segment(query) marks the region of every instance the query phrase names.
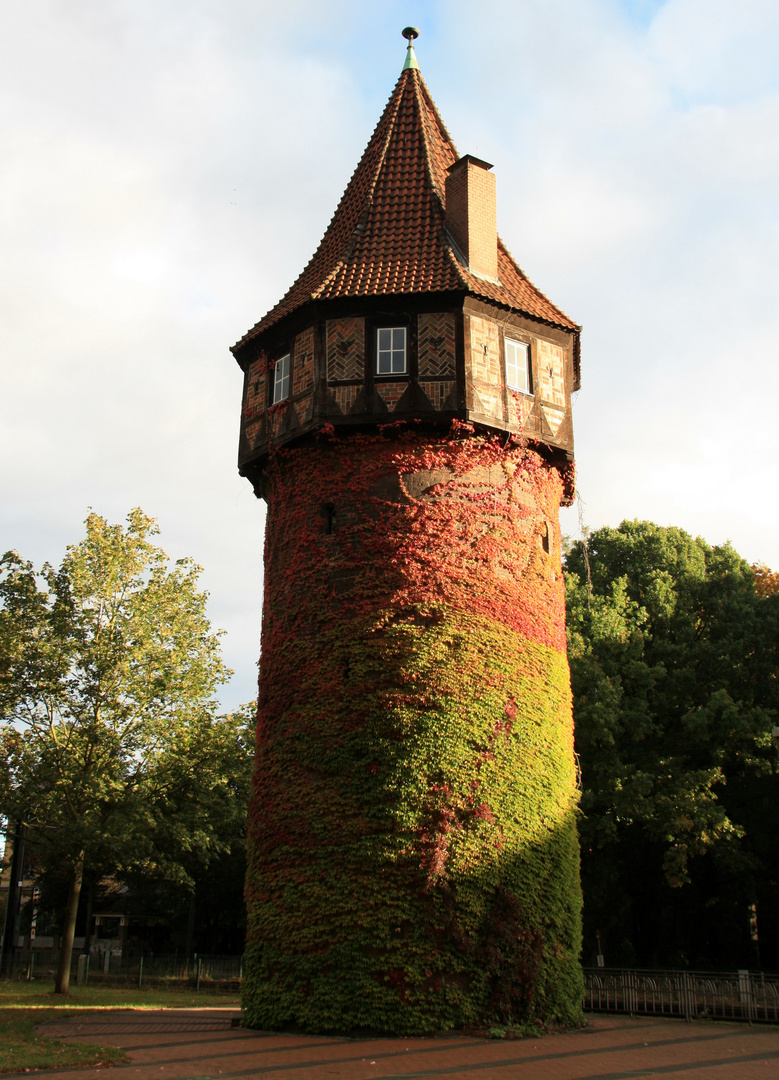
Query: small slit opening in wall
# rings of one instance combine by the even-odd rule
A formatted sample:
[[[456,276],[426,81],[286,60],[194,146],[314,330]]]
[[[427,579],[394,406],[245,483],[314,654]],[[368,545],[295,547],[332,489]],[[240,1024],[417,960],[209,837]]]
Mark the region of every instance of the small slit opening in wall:
[[[551,529],[549,523],[545,521],[543,524],[541,534],[541,542],[543,550],[546,554],[549,554],[551,550]]]
[[[331,535],[335,530],[335,506],[331,503],[325,503],[322,507],[323,517],[324,515],[325,533],[327,535]]]

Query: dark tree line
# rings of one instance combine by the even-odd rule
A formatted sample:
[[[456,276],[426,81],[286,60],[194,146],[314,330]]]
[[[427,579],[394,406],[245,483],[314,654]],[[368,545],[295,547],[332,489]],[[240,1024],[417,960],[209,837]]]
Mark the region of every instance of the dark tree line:
[[[676,528],[663,528],[647,522],[624,522],[618,529],[604,528],[572,546],[566,558],[569,647],[576,730],[583,782],[580,826],[585,907],[585,963],[594,963],[599,933],[608,966],[779,969],[779,778],[772,730],[779,722],[777,675],[779,664],[779,576],[747,564],[729,545],[714,548]]]

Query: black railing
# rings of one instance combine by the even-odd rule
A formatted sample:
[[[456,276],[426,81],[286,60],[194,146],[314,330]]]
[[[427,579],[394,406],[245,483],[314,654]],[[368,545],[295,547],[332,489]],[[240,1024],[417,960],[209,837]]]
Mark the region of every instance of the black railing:
[[[779,1023],[779,975],[755,973],[746,970],[726,973],[690,971],[670,971],[585,968],[584,1011],[629,1013],[645,1015],[659,1015],[689,1019],[709,1018]]]
[[[86,954],[74,952],[71,963],[71,981],[81,984],[156,986],[168,985],[172,988],[192,987],[197,988],[226,988],[239,984],[243,974],[243,956],[196,954],[188,957],[179,955],[152,955],[124,958],[119,954],[97,948]],[[41,979],[53,978],[59,962],[59,949],[28,949],[17,948],[14,955],[13,973],[16,978]]]
[[[779,975],[748,972],[717,972],[584,968],[585,992],[583,1006],[586,1012],[606,1012],[675,1017],[688,1019],[705,1018],[779,1023]],[[72,981],[80,983],[147,986],[167,986],[171,988],[236,989],[243,975],[243,957],[223,955],[151,955],[124,959],[118,954],[93,950],[90,956],[73,953]],[[18,978],[52,978],[57,965],[58,949],[26,949],[15,949],[14,975]]]

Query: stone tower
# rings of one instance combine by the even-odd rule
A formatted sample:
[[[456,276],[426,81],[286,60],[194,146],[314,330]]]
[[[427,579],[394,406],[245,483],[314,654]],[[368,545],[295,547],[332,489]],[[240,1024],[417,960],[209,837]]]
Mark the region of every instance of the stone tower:
[[[244,1003],[249,1024],[275,1029],[292,1024],[312,1032],[371,1030],[411,1034],[468,1025],[517,1025],[531,1019],[575,1024],[580,1019],[580,897],[575,811],[577,799],[558,518],[574,487],[570,395],[579,383],[579,328],[528,281],[496,233],[495,178],[487,162],[457,153],[417,67],[410,27],[408,52],[400,78],[315,254],[284,298],[232,348],[245,376],[239,466],[268,506],[256,769],[249,830],[248,917]]]

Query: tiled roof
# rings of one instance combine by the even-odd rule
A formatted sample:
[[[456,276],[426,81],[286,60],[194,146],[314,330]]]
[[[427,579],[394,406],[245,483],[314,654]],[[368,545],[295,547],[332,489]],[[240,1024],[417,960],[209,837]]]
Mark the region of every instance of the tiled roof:
[[[411,294],[467,290],[471,295],[502,304],[562,328],[579,329],[527,279],[498,238],[498,283],[488,282],[470,273],[456,258],[445,233],[445,182],[447,170],[459,157],[418,69],[404,70],[315,254],[285,296],[244,337],[239,345],[265,330],[310,300],[394,294]]]

